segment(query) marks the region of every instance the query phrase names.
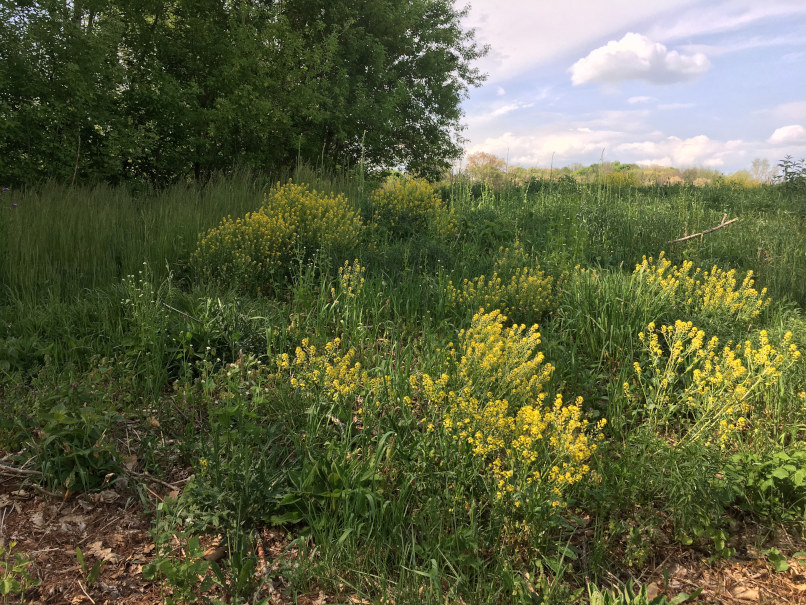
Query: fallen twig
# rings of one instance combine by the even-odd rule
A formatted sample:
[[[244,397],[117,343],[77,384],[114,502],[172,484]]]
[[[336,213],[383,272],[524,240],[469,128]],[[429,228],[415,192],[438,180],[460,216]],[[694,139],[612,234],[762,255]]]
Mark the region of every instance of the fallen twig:
[[[180,487],[176,485],[166,482],[153,476],[146,472],[141,473],[133,470],[126,469],[125,472],[135,477],[144,478],[148,480],[159,484],[173,491],[180,491]]]
[[[84,594],[91,602],[94,605],[95,605],[95,602],[90,596],[85,589],[80,580],[78,580],[78,584],[81,590]]]
[[[170,310],[175,312],[185,317],[202,325],[204,324],[204,322],[194,317],[189,314],[178,309],[164,302],[161,303]]]
[[[702,238],[705,234],[708,234],[723,228],[739,220],[738,217],[730,220],[726,222],[727,214],[724,214],[721,223],[715,227],[705,230],[702,232],[683,237],[667,242],[667,244],[671,244],[683,242],[694,238],[698,237]]]
[[[8,474],[16,475],[33,476],[42,476],[42,472],[34,470],[22,469],[10,466],[4,464],[0,464],[0,472]]]

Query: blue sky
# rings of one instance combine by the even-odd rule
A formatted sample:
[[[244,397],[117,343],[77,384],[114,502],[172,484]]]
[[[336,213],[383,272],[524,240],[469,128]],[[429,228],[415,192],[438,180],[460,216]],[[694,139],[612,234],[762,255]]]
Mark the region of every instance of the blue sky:
[[[806,156],[806,0],[507,0],[473,0],[464,24],[475,29],[478,41],[491,45],[490,54],[478,63],[489,79],[464,102],[466,152],[486,151],[508,159],[511,165],[548,167],[553,159],[554,166],[598,162],[604,150],[604,160],[684,167],[701,166],[729,173],[750,167],[754,158],[768,159],[772,165],[789,153],[797,159]]]

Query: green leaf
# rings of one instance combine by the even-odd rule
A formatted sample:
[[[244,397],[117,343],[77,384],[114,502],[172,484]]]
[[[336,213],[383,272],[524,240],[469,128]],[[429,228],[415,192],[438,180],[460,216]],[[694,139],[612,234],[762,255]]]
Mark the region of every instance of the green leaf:
[[[87,576],[86,580],[88,585],[92,585],[98,578],[100,576],[101,570],[105,562],[103,559],[98,559],[91,570]]]
[[[683,603],[690,602],[697,598],[700,594],[703,591],[704,587],[700,587],[692,593],[688,593],[682,592],[677,595],[669,601],[669,605],[679,605]]]
[[[279,515],[272,515],[269,520],[274,525],[278,525],[293,524],[301,522],[303,520],[303,516],[298,512],[286,512]]]
[[[5,577],[0,585],[0,595],[6,596],[10,594],[19,592],[19,585],[18,581],[13,578],[9,577]]]
[[[776,571],[781,572],[787,571],[789,569],[789,565],[786,556],[780,553],[779,549],[774,548],[770,548],[767,553],[768,560],[772,563]]]

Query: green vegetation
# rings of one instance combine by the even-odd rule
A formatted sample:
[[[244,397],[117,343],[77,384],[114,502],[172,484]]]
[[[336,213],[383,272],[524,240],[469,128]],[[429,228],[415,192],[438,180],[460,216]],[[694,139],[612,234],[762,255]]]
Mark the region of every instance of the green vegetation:
[[[201,181],[240,165],[267,171],[286,169],[301,160],[317,166],[407,166],[411,173],[436,175],[462,152],[457,142],[462,98],[484,79],[472,63],[486,52],[462,26],[463,11],[447,0],[416,0],[402,3],[391,0],[302,0],[221,2],[217,0],[130,0],[71,2],[45,0],[4,2],[0,7],[0,167],[4,186],[20,186],[48,178],[75,183],[120,183],[161,186],[190,179]]]
[[[438,186],[397,176],[379,183],[299,169],[287,185],[271,185],[245,173],[199,186],[177,186],[139,196],[121,188],[44,186],[3,193],[1,201],[0,397],[7,412],[0,421],[0,444],[21,464],[32,459],[49,491],[106,489],[125,477],[124,453],[137,455],[139,470],[161,478],[177,467],[193,469],[182,494],[152,509],[156,552],[142,573],[163,585],[166,599],[176,602],[259,600],[271,579],[291,596],[320,591],[377,602],[648,602],[645,589],[632,582],[668,542],[717,558],[734,556],[734,519],[780,524],[802,536],[806,503],[806,368],[799,352],[806,346],[805,208],[791,184],[746,188],[736,185],[641,187],[561,179],[479,188],[461,178]],[[293,535],[298,557],[263,568],[254,535],[273,525]],[[204,536],[222,536],[230,556],[218,561],[201,560]],[[26,559],[6,563],[10,595],[23,591]],[[724,214],[741,219],[721,230],[674,245],[669,241],[719,225]],[[690,595],[669,594],[651,602],[682,602]],[[776,565],[786,565],[787,554],[774,550]]]

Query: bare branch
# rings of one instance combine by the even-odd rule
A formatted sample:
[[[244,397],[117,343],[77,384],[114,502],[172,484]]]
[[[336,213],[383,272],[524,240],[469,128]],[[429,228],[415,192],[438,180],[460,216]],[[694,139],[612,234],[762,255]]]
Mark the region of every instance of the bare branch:
[[[726,222],[727,214],[724,214],[721,223],[715,227],[705,230],[702,232],[683,237],[667,242],[667,244],[671,244],[683,242],[692,239],[699,237],[701,238],[705,235],[713,232],[723,228],[739,220],[738,217],[730,220]]]

